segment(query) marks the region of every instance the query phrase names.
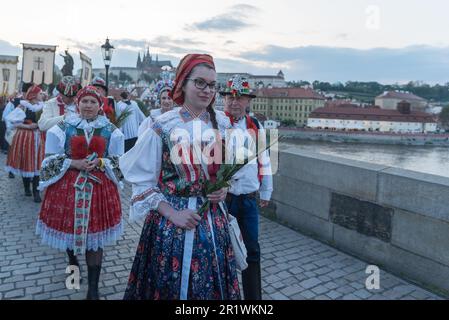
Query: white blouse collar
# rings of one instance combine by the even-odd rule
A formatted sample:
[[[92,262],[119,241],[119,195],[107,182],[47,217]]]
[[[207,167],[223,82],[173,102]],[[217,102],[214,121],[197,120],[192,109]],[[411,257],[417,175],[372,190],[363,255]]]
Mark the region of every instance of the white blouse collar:
[[[66,118],[65,122],[80,129],[86,129],[89,131],[92,129],[96,129],[105,127],[106,126],[110,123],[107,117],[100,115],[94,120],[89,122],[85,119],[81,118],[79,114],[73,114]]]

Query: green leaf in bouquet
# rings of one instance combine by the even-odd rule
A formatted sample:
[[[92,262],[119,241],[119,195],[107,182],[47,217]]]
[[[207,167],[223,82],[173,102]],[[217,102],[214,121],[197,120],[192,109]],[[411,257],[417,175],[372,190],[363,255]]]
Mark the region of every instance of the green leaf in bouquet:
[[[123,124],[126,119],[130,116],[132,112],[130,108],[131,107],[126,107],[126,108],[113,122],[114,125],[118,128],[122,127]]]

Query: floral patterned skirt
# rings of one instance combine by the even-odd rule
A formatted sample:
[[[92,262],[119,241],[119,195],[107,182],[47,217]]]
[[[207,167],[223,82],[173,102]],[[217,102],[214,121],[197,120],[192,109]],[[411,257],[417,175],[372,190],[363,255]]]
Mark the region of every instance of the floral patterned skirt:
[[[44,133],[38,130],[18,129],[13,138],[10,150],[9,149],[6,165],[6,171],[23,177],[30,178],[37,176],[39,176],[39,172],[44,156],[44,152],[45,142]]]
[[[185,230],[179,228],[155,211],[151,211],[148,215],[144,224],[140,240],[124,297],[125,300],[178,300],[181,296],[181,281],[184,250]],[[210,224],[207,218],[203,218],[194,233],[192,255],[188,285],[187,300],[240,300],[240,294],[234,254],[231,244],[228,228],[224,215],[219,211],[210,213]],[[188,208],[188,198],[183,198],[165,195],[174,209],[181,210]],[[197,208],[201,205],[202,199],[197,197]]]
[[[42,236],[42,242],[54,248],[64,250],[69,249],[73,249],[74,236],[75,200],[75,190],[74,185],[79,173],[77,170],[68,170],[62,178],[54,184],[50,185],[45,191],[44,199],[41,208],[36,228],[36,233]],[[93,183],[93,188],[87,235],[87,250],[97,250],[112,242],[116,241],[121,235],[123,230],[120,198],[117,186],[102,171],[94,171],[91,173],[101,180],[101,184]]]

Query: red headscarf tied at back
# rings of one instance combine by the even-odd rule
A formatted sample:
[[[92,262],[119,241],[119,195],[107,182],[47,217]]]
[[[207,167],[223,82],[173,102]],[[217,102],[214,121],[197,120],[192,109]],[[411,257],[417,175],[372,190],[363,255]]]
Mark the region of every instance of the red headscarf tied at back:
[[[30,101],[31,100],[36,99],[41,92],[43,90],[38,86],[36,85],[32,85],[27,91],[25,97],[25,99]]]
[[[103,99],[99,92],[97,88],[93,86],[87,86],[83,88],[77,93],[76,100],[77,109],[79,108],[79,104],[82,98],[86,97],[87,96],[91,96],[95,98],[98,102],[101,109],[103,105]]]
[[[173,89],[170,94],[173,100],[177,105],[182,106],[184,103],[184,93],[182,89],[184,83],[187,77],[196,66],[204,63],[209,65],[215,69],[215,65],[212,56],[205,54],[188,54],[181,60],[178,67]],[[212,105],[216,99],[214,98],[211,103]]]

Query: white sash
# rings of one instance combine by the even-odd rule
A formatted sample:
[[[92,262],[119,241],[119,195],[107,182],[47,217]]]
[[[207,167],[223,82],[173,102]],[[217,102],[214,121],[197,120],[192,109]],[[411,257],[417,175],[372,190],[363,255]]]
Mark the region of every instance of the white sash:
[[[185,230],[185,237],[183,258],[182,269],[181,281],[180,300],[187,300],[188,289],[189,285],[189,279],[190,273],[194,239],[195,229],[190,230]],[[197,200],[196,196],[189,199],[188,209],[192,210],[196,210]]]

